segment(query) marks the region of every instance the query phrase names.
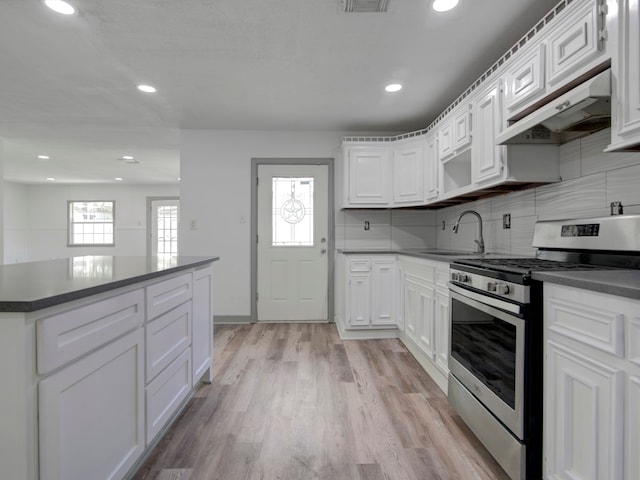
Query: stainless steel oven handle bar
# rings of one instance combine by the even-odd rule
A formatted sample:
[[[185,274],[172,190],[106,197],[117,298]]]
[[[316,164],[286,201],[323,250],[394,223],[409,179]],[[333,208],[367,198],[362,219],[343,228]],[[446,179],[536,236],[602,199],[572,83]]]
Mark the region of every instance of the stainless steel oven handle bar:
[[[450,291],[466,297],[479,303],[481,305],[474,305],[474,307],[484,311],[486,313],[492,313],[492,312],[482,308],[485,305],[487,305],[519,315],[522,313],[520,305],[502,301],[493,297],[474,292],[456,285],[449,282],[449,287]]]

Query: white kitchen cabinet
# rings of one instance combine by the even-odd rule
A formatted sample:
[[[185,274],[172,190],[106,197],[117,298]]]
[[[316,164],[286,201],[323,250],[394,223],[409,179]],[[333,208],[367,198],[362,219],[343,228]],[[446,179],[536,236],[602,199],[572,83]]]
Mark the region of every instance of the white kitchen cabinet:
[[[501,101],[502,97],[501,90],[502,82],[499,80],[492,83],[486,88],[481,91],[473,103],[473,113],[475,121],[475,128],[472,151],[473,182],[480,183],[501,177],[503,170],[503,156],[506,148],[496,144],[495,139],[501,131],[503,126]]]
[[[404,317],[405,327],[401,339],[423,367],[445,392],[448,375],[449,337],[450,321],[448,288],[449,266],[448,262],[441,262],[411,257],[401,256],[400,261],[403,272],[403,287]]]
[[[396,288],[396,262],[395,257],[383,256],[370,256],[348,255],[347,289],[348,293],[346,300],[347,323],[346,328],[367,329],[397,327],[395,302]]]
[[[439,195],[439,169],[440,163],[437,154],[437,138],[434,132],[430,132],[426,138],[424,154],[425,158],[424,167],[425,177],[424,181],[425,189],[425,200],[428,202],[435,201]]]
[[[40,479],[74,480],[122,478],[145,449],[143,388],[144,368],[144,337],[140,328],[123,337],[66,367],[41,381],[39,387]]]
[[[609,151],[631,149],[640,150],[640,0],[618,0],[618,19],[614,26],[616,31],[616,46],[612,60],[614,99],[612,107],[612,143],[608,149]]]
[[[472,126],[471,121],[471,106],[469,102],[465,102],[457,107],[442,120],[438,127],[438,157],[441,161],[445,161],[450,157],[455,156],[460,154],[462,150],[469,146],[472,138],[471,131]]]
[[[402,143],[394,147],[393,154],[393,204],[403,206],[420,204],[424,202],[424,159],[425,145],[423,140],[415,140],[407,143]]]
[[[550,89],[555,89],[566,80],[573,78],[602,62],[606,60],[605,38],[606,14],[606,0],[586,0],[588,1],[577,2],[573,11],[555,25],[551,31],[544,36],[547,54],[547,61],[546,82]]]
[[[372,143],[371,145],[349,145],[344,147],[343,151],[346,180],[345,207],[386,207],[390,205],[392,184],[391,151],[390,147],[386,144],[377,145]]]
[[[544,283],[545,306],[544,427],[545,478],[549,480],[570,478],[580,480],[634,480],[638,478],[638,446],[637,439],[640,366],[637,361],[637,333],[640,322],[640,301],[564,286]]]
[[[145,326],[146,364],[146,381],[149,382],[176,359],[191,344],[192,306],[191,301],[187,301],[150,322]]]
[[[193,292],[192,333],[192,366],[193,370],[192,375],[194,384],[208,372],[205,381],[212,382],[212,371],[211,367],[213,355],[213,266],[208,267],[199,269],[193,272]]]
[[[517,60],[507,67],[505,73],[505,109],[508,119],[523,110],[544,95],[546,86],[545,79],[545,44],[541,43],[533,46],[527,52],[520,55]]]

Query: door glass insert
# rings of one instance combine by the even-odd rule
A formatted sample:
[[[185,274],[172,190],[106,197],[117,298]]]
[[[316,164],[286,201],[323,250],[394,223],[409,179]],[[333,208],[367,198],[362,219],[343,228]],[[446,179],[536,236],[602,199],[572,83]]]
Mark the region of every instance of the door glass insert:
[[[272,177],[272,246],[313,246],[313,239],[314,235],[313,228],[313,195],[314,179],[310,177]]]
[[[178,205],[162,205],[157,208],[157,222],[156,226],[158,234],[157,239],[157,255],[173,256],[177,255],[177,248],[178,244],[177,240],[178,224]]]

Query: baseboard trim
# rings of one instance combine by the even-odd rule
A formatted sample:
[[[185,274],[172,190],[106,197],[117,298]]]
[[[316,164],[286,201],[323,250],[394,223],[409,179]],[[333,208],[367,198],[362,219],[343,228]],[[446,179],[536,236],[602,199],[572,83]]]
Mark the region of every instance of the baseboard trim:
[[[214,325],[233,324],[246,324],[251,323],[251,316],[247,315],[246,316],[238,315],[215,315],[213,321]]]

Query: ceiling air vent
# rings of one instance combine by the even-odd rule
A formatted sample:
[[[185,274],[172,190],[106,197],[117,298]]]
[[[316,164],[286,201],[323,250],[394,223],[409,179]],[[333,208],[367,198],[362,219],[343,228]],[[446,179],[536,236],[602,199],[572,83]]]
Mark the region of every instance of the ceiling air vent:
[[[350,13],[364,13],[368,12],[375,13],[382,13],[387,11],[388,5],[388,0],[343,0],[344,2],[345,12]]]

